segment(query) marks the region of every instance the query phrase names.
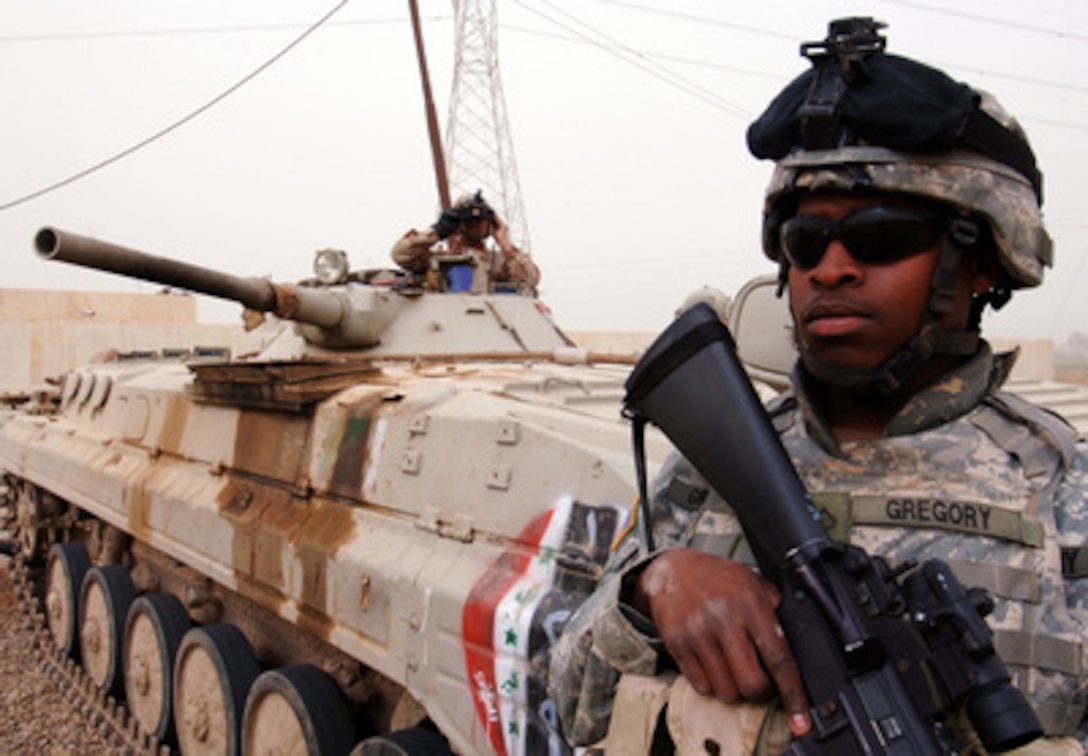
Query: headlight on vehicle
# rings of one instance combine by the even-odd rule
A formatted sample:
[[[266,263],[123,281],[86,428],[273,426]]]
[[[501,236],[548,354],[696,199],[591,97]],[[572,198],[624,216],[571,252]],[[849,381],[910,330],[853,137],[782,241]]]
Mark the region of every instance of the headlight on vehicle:
[[[322,283],[326,285],[332,285],[346,282],[349,271],[349,264],[346,252],[334,249],[324,249],[316,252],[313,266],[315,277]]]

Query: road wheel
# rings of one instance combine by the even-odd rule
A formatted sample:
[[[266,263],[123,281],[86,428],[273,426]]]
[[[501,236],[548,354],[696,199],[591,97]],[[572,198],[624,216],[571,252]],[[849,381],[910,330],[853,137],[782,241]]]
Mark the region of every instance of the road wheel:
[[[55,544],[50,550],[47,569],[45,605],[48,627],[54,643],[64,656],[78,660],[80,647],[79,636],[79,606],[80,592],[84,578],[91,565],[88,551],[82,542]]]
[[[173,666],[181,640],[192,624],[180,600],[172,594],[158,593],[137,598],[130,608],[125,625],[124,642],[124,680],[126,701],[130,711],[143,730],[163,742],[171,742],[173,734]]]
[[[79,606],[80,650],[83,667],[100,690],[112,695],[123,694],[122,652],[124,623],[135,596],[135,589],[127,569],[120,565],[90,567],[82,583]]]
[[[247,698],[243,728],[244,753],[270,753],[280,748],[282,753],[339,756],[347,755],[356,739],[346,703],[339,689],[327,674],[312,665],[298,664],[264,672],[256,681]]]
[[[253,649],[242,632],[234,625],[223,623],[190,629],[185,635],[178,650],[174,671],[174,717],[179,748],[187,756],[199,755],[234,756],[240,753],[241,725],[247,693],[260,672]]]
[[[423,727],[414,727],[368,738],[357,745],[351,752],[351,756],[453,756],[453,753],[444,737],[436,731]]]

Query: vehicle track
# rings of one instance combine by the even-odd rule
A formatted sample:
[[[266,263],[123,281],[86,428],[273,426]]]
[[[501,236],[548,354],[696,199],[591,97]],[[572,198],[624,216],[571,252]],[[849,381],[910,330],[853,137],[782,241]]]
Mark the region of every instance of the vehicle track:
[[[5,688],[26,698],[31,691],[39,692],[34,698],[38,704],[28,711],[14,700],[6,715],[13,720],[0,727],[0,744],[14,753],[75,753],[100,752],[170,756],[171,748],[145,733],[121,702],[99,691],[84,670],[56,649],[42,613],[40,580],[19,556],[0,564],[0,629],[5,640],[0,648],[7,659],[0,661],[5,669]],[[3,705],[6,710],[13,696],[6,696]],[[37,721],[26,721],[24,715],[33,716]]]

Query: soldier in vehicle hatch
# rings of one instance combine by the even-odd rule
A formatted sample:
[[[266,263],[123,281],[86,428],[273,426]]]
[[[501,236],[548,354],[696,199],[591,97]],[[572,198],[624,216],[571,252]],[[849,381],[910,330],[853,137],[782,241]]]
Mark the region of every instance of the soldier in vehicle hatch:
[[[1088,447],[1062,419],[1000,389],[1016,354],[994,354],[978,332],[983,309],[1003,306],[1015,289],[1038,286],[1051,259],[1051,242],[1041,218],[1042,183],[1029,142],[1017,123],[989,96],[918,62],[885,53],[879,25],[869,18],[840,22],[868,24],[872,45],[849,48],[834,38],[801,47],[814,66],[785,88],[748,130],[748,146],[756,157],[776,160],[764,205],[763,247],[787,292],[799,354],[789,391],[769,406],[774,428],[833,535],[897,563],[944,559],[964,585],[984,587],[994,597],[994,645],[1038,715],[1047,736],[1025,747],[1029,752],[1082,753],[1088,738],[1085,716],[1088,683]],[[552,653],[549,683],[565,736],[573,744],[603,743],[606,752],[644,753],[667,733],[679,753],[702,752],[712,740],[723,753],[778,753],[813,724],[792,648],[786,643],[774,611],[780,597],[755,570],[734,514],[684,458],[674,454],[650,490],[654,552],[642,554],[637,527],[618,545],[598,589],[570,620]],[[964,717],[954,733],[964,752],[980,752],[977,737]]]
[[[510,240],[507,225],[477,191],[475,195],[462,197],[450,208],[442,212],[436,222],[425,231],[410,230],[393,246],[392,257],[397,264],[414,273],[428,276],[428,286],[433,289],[448,291],[509,291],[533,295],[540,280],[540,272],[528,253],[521,250]]]

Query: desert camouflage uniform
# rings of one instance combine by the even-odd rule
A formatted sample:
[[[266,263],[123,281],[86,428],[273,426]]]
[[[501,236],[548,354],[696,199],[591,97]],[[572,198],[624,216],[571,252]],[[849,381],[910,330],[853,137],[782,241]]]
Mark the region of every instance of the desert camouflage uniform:
[[[1085,744],[1088,738],[1084,717],[1088,691],[1088,662],[1082,659],[1088,621],[1088,573],[1083,566],[1088,540],[1088,450],[1070,427],[1054,415],[998,390],[1012,364],[1009,355],[995,356],[985,344],[975,357],[917,396],[892,420],[883,439],[837,444],[804,393],[803,379],[794,374],[795,391],[777,400],[771,408],[774,425],[834,537],[844,537],[895,564],[907,559],[943,558],[966,585],[985,586],[996,598],[996,609],[989,619],[998,651],[1037,710],[1048,734],[1074,734]],[[575,744],[592,744],[606,734],[614,689],[621,673],[655,675],[661,646],[650,624],[619,600],[624,579],[643,562],[635,535],[618,546],[601,586],[571,620],[553,652],[550,683],[566,736]],[[662,549],[683,544],[744,562],[753,562],[730,510],[683,458],[675,456],[658,477],[651,492],[655,538]]]
[[[470,254],[477,258],[490,283],[512,283],[532,292],[539,285],[541,273],[531,256],[513,245],[505,250],[499,249],[497,243],[470,244],[460,231],[455,232],[443,241],[431,227],[421,232],[410,230],[394,244],[391,255],[395,262],[404,269],[420,274],[427,272],[431,256],[437,255],[452,255]]]

